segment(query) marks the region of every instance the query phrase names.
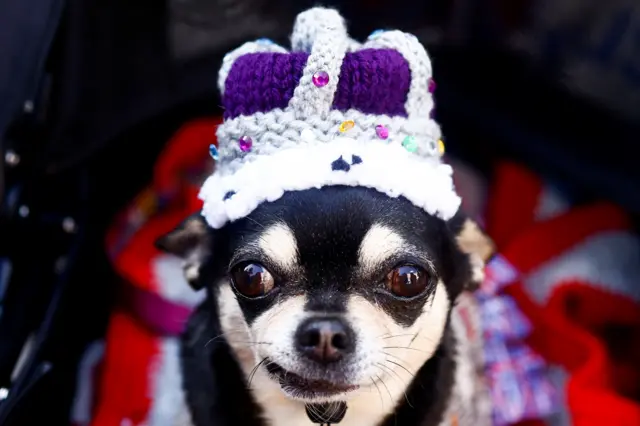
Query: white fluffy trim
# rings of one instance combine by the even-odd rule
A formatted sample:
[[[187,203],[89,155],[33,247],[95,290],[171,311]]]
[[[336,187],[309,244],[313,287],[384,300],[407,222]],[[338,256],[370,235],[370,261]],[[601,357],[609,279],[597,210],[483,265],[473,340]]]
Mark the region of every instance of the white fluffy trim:
[[[225,175],[216,172],[206,180],[198,196],[204,201],[203,214],[210,226],[218,230],[227,223],[248,216],[260,203],[276,201],[287,191],[297,191],[334,185],[357,186],[372,188],[391,197],[403,196],[415,205],[447,221],[457,212],[461,201],[454,189],[451,168],[435,159],[424,159],[407,151],[400,144],[375,141],[360,141],[342,137],[328,143],[321,143],[286,149],[268,156],[259,157],[243,166],[233,174]],[[349,170],[334,170],[331,164],[340,159],[344,160],[341,164]]]

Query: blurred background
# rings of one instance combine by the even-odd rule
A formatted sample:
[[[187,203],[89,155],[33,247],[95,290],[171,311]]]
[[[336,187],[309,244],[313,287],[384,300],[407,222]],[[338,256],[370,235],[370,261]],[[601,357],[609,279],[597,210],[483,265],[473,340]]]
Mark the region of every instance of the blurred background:
[[[180,268],[154,251],[151,241],[198,207],[195,195],[198,184],[211,167],[207,146],[215,142],[215,126],[221,113],[216,74],[225,53],[246,41],[265,36],[285,46],[295,15],[317,2],[296,0],[0,0],[0,425],[94,425],[165,425],[154,421],[156,395],[147,391],[155,371],[148,370],[160,352],[166,369],[177,363],[177,331],[157,323],[158,311],[179,321],[200,299],[183,291],[161,291],[162,268]],[[415,34],[428,49],[434,67],[436,115],[446,137],[447,159],[454,167],[465,210],[484,224],[499,249],[489,266],[487,281],[477,296],[485,341],[486,379],[492,395],[495,424],[640,425],[640,240],[637,234],[640,192],[640,4],[635,0],[352,0],[321,2],[340,9],[355,39],[364,39],[375,29],[397,29]],[[154,297],[154,315],[144,314],[149,297]]]

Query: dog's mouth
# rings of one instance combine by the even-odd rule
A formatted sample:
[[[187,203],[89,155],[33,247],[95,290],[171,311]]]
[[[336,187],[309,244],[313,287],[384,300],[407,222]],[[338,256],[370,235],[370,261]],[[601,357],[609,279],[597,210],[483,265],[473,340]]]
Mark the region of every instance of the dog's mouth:
[[[269,362],[266,367],[268,373],[273,379],[278,381],[282,389],[288,394],[296,398],[305,399],[311,399],[326,398],[341,394],[347,393],[358,389],[358,385],[331,382],[323,379],[308,379],[288,371],[275,363]]]

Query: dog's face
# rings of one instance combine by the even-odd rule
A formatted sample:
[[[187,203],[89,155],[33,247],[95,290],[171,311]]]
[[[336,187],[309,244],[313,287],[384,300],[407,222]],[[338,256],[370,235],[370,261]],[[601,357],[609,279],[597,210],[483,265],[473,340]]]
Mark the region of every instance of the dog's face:
[[[413,375],[433,354],[441,340],[453,302],[465,286],[481,278],[477,274],[488,251],[488,242],[473,224],[459,217],[446,222],[430,215],[401,198],[390,198],[375,191],[362,188],[329,187],[321,189],[288,193],[275,202],[262,205],[248,217],[212,233],[197,216],[160,241],[161,247],[185,257],[187,277],[197,286],[211,286],[215,296],[221,329],[249,379],[259,371],[291,398],[314,403],[348,399],[360,391],[403,379],[401,391],[409,384],[407,373]]]

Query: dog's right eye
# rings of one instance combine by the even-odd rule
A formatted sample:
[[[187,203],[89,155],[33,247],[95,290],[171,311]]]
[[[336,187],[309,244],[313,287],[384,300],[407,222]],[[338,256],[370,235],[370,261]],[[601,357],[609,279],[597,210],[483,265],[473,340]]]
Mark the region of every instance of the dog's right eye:
[[[246,297],[253,298],[263,296],[273,289],[275,283],[272,274],[263,266],[256,263],[250,263],[246,264],[242,264],[233,269],[231,275],[233,283],[237,291]]]

